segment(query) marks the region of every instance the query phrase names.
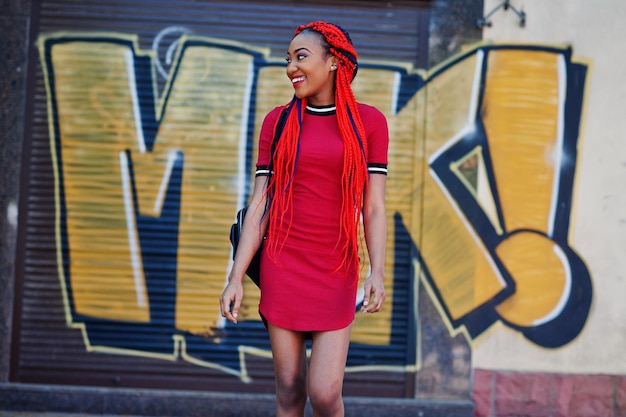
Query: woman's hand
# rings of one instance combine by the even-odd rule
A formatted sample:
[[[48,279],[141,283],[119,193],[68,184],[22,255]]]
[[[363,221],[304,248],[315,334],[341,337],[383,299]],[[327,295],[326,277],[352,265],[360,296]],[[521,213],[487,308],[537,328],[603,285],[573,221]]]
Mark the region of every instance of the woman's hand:
[[[364,291],[365,291],[363,303],[361,310],[364,313],[374,313],[380,311],[386,297],[384,285],[384,278],[383,274],[371,274],[366,280],[364,284]]]
[[[220,314],[231,322],[235,324],[237,323],[238,314],[243,298],[243,284],[241,279],[230,279],[228,284],[225,288],[220,298]]]
[[[262,220],[265,204],[265,199],[266,177],[260,176],[255,179],[253,195],[242,230],[238,248],[232,267],[228,277],[228,283],[223,292],[220,298],[220,312],[223,317],[236,324],[244,293],[243,288],[243,281],[246,269],[261,243],[260,236],[264,236],[267,228],[267,219]]]
[[[367,213],[365,225],[365,235],[369,257],[371,270],[370,274],[364,284],[364,295],[363,306],[361,310],[364,313],[372,313],[380,311],[386,296],[384,285],[384,268],[386,257],[387,219],[386,215],[385,200],[386,176],[377,174],[378,175],[371,175],[368,187],[367,205],[366,206]]]

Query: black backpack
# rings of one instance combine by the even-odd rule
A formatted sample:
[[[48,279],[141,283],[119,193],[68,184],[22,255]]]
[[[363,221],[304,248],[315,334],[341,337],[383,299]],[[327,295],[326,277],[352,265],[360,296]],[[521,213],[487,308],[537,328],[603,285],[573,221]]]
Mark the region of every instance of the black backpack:
[[[230,232],[230,239],[233,250],[233,259],[234,259],[237,249],[243,226],[248,207],[248,205],[238,211],[236,215],[235,221],[231,227]],[[250,263],[247,269],[246,273],[255,284],[260,288],[260,257],[263,246],[263,241]],[[272,156],[277,143],[283,130],[288,113],[289,106],[286,106],[283,110],[279,119],[271,148],[271,154]],[[272,161],[270,160],[268,179],[268,183],[272,170]]]

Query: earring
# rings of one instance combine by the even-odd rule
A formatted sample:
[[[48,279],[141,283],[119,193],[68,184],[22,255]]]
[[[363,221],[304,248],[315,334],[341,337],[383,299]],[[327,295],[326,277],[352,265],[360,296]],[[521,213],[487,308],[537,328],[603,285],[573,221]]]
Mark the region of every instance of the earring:
[[[334,63],[333,65],[331,65],[330,69],[333,71],[337,69],[337,67]]]

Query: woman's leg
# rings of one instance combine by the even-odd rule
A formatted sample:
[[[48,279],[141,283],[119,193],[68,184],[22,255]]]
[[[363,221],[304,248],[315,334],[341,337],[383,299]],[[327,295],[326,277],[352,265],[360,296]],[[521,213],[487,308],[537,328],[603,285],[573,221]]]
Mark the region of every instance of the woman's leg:
[[[317,332],[313,334],[313,342],[309,367],[308,384],[309,395],[314,417],[344,417],[344,406],[342,396],[343,383],[350,337],[351,325],[344,329],[325,332]]]
[[[276,387],[277,417],[303,417],[307,397],[306,376],[306,348],[304,334],[284,329],[268,324],[275,374]]]

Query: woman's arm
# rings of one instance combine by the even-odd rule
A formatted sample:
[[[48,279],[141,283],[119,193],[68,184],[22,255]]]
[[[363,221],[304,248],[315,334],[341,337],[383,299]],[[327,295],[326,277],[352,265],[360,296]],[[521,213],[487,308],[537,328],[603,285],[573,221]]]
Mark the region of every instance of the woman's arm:
[[[384,279],[386,255],[387,227],[387,219],[385,201],[386,176],[379,174],[371,174],[369,180],[365,211],[366,220],[365,225],[365,238],[370,260],[371,272],[364,285],[365,294],[362,311],[366,313],[372,313],[380,310],[385,299]]]
[[[267,216],[263,219],[265,207],[265,200],[266,176],[258,176],[255,180],[252,199],[243,226],[237,250],[231,270],[228,276],[228,283],[220,298],[220,309],[222,316],[226,318],[233,323],[237,323],[237,318],[243,297],[243,280],[247,269],[251,261],[261,244],[267,228]]]

